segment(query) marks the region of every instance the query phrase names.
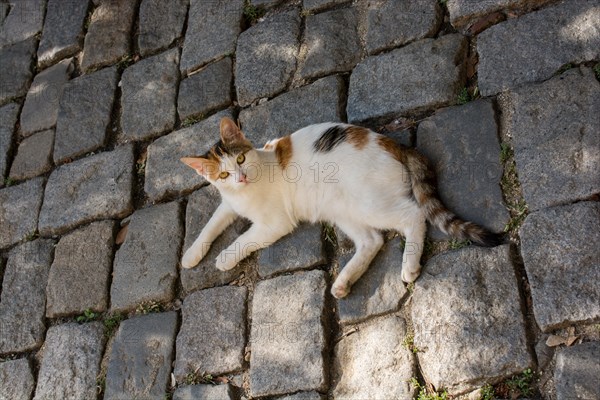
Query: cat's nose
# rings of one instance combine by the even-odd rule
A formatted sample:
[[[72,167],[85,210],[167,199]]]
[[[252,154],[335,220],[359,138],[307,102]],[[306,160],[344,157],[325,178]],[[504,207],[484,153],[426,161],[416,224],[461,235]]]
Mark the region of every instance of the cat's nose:
[[[245,174],[241,173],[238,176],[238,182],[241,183],[247,183],[247,178]]]

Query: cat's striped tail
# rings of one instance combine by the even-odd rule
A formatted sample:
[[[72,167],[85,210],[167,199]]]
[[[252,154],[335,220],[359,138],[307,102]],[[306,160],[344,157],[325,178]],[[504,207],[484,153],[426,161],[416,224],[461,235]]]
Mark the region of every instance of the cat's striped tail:
[[[452,237],[462,240],[469,240],[482,246],[492,247],[501,244],[503,240],[502,235],[491,232],[484,228],[474,223],[462,220],[444,206],[437,192],[435,174],[430,167],[426,158],[415,150],[411,149],[407,149],[406,164],[410,174],[412,191],[415,199],[425,214],[427,221]]]

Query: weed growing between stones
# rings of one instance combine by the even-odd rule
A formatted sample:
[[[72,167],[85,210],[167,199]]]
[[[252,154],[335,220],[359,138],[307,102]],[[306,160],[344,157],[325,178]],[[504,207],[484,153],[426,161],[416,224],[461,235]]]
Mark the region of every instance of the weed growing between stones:
[[[323,234],[324,236],[324,240],[330,244],[334,249],[337,248],[337,238],[335,230],[333,226],[328,224],[324,224]]]
[[[593,68],[594,74],[595,72],[596,79],[600,81],[600,63],[597,63]]]
[[[414,335],[412,332],[408,332],[402,342],[403,347],[415,354],[421,351],[414,343]]]
[[[258,20],[264,16],[265,10],[256,6],[252,5],[249,0],[245,0],[243,10],[243,15],[249,25],[255,24]]]
[[[459,93],[457,97],[457,102],[460,106],[461,105],[465,104],[478,98],[479,96],[479,91],[478,87],[474,87],[470,93],[469,89],[467,87],[463,87]]]
[[[136,307],[136,313],[138,314],[142,314],[144,315],[152,313],[158,313],[164,311],[164,306],[159,303],[155,301],[146,301],[148,302],[143,302]]]
[[[555,75],[560,75],[565,72],[575,67],[574,66],[572,63],[567,63],[559,68]]]
[[[188,127],[201,121],[204,119],[204,115],[200,114],[202,115],[200,115],[193,117],[189,117],[185,119],[181,123],[181,127],[183,128]]]
[[[110,314],[106,316],[103,322],[105,329],[105,336],[110,339],[114,334],[119,326],[124,317],[121,313],[113,313],[115,314]]]
[[[122,56],[121,58],[116,65],[119,72],[122,73],[124,70],[135,62],[135,58],[129,54]]]
[[[463,240],[451,239],[449,243],[449,249],[453,250],[457,250],[468,246],[472,243],[471,242],[470,240]]]
[[[486,384],[481,388],[480,395],[480,400],[494,400],[495,398],[495,393],[494,388],[490,384]]]
[[[529,368],[522,372],[522,373],[511,378],[505,382],[499,385],[500,389],[505,389],[499,391],[506,391],[507,388],[509,393],[499,393],[504,397],[513,398],[528,397],[533,394],[533,387],[532,387],[535,376],[534,372]]]
[[[187,385],[208,384],[215,384],[212,374],[201,374],[198,369],[196,371],[188,373],[183,379],[183,384]]]
[[[449,400],[449,396],[446,390],[439,391],[429,390],[424,386],[419,383],[417,379],[413,377],[410,381],[410,383],[417,391],[416,400]]]
[[[4,184],[7,188],[8,187],[15,185],[16,182],[10,178],[5,178],[4,180]]]
[[[78,316],[75,318],[76,322],[81,323],[85,323],[89,322],[94,321],[99,317],[99,313],[94,312],[90,309],[86,309],[82,315]]]

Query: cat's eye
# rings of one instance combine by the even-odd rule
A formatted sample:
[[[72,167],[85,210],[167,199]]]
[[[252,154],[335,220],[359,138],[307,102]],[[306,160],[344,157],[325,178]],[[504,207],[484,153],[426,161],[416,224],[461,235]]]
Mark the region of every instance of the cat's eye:
[[[231,174],[229,173],[230,172],[224,171],[220,173],[219,176],[220,179],[225,179]]]
[[[245,155],[243,154],[239,154],[241,155],[238,155],[237,159],[237,163],[240,164],[244,163],[245,159]]]

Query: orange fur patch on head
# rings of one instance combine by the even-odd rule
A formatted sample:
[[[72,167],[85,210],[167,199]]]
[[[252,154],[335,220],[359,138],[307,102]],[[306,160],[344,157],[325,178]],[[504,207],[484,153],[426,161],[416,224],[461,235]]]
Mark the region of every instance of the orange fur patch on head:
[[[347,128],[346,132],[347,136],[347,142],[355,146],[359,150],[363,149],[367,145],[369,137],[369,130],[365,128],[356,126],[352,126]]]
[[[275,150],[278,161],[281,168],[286,168],[290,161],[292,156],[293,151],[291,138],[290,136],[286,136],[277,141],[275,145]]]

